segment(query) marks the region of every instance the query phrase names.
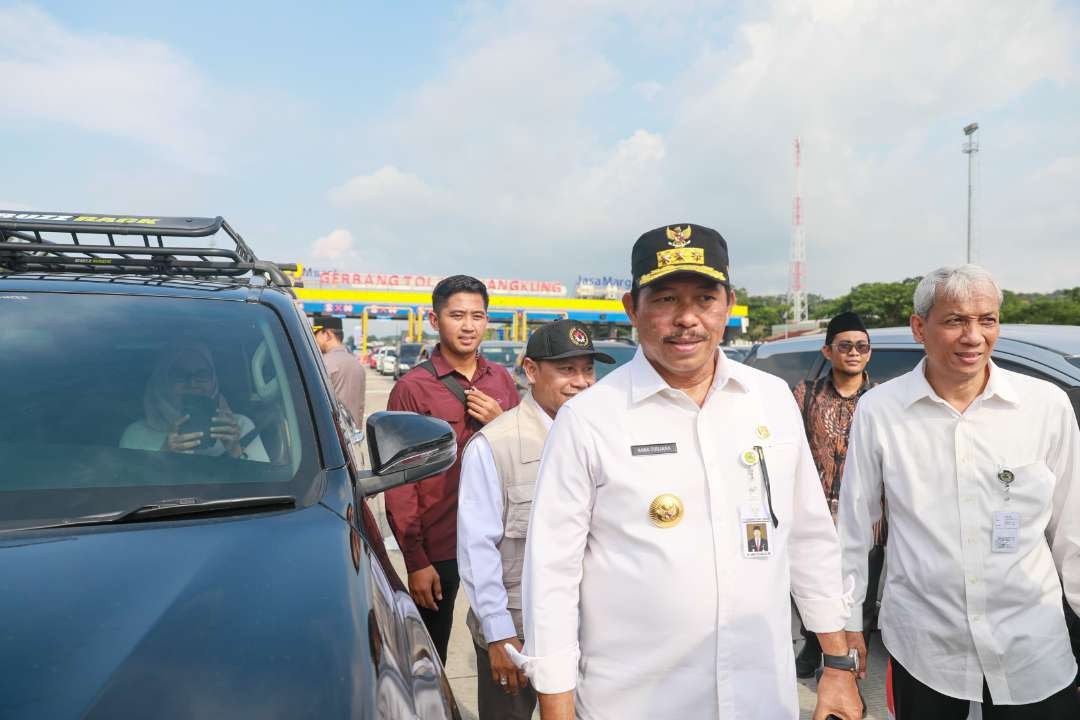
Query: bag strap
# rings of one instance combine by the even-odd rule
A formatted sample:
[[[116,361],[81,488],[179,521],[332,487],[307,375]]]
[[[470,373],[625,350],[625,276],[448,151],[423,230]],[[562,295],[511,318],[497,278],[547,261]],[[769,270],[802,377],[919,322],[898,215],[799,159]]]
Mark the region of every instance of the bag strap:
[[[450,373],[440,378],[436,369],[431,360],[426,360],[416,366],[425,370],[435,377],[467,408],[467,398],[464,390],[458,381]]]

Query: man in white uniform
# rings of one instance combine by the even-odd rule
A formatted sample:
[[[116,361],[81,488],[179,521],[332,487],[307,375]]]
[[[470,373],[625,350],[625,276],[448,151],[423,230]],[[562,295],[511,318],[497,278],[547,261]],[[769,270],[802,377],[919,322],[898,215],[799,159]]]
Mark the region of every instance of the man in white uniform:
[[[861,709],[843,628],[849,612],[841,584],[840,549],[793,398],[784,381],[726,359],[718,349],[734,299],[729,283],[727,245],[716,231],[696,225],[661,227],[640,236],[632,251],[633,290],[622,299],[641,340],[637,356],[560,409],[543,452],[527,542],[523,587],[526,651],[518,656],[539,696],[543,720],[608,719],[794,720],[799,714],[792,647],[790,599],[793,595],[808,629],[818,633],[826,657],[815,718],[858,719]],[[747,539],[754,524],[768,528],[768,549],[751,553]]]
[[[840,498],[839,528],[844,550],[844,572],[855,577],[854,600],[857,606],[866,594],[867,552],[873,541],[872,525],[882,516],[881,493],[884,485],[890,530],[880,625],[884,644],[890,653],[896,720],[967,718],[969,701],[982,701],[984,720],[1075,720],[1080,714],[1073,682],[1076,672],[1061,602],[1062,585],[1071,607],[1080,611],[1080,430],[1066,394],[1050,383],[1000,368],[989,359],[999,333],[1000,288],[982,267],[967,265],[936,270],[922,279],[914,294],[913,335],[925,345],[926,357],[914,370],[864,394],[855,413]],[[860,613],[854,613],[847,624],[849,643],[865,655]]]
[[[460,576],[470,604],[467,623],[473,638],[477,662],[478,707],[480,720],[530,720],[536,705],[535,693],[505,651],[506,643],[521,651],[524,636],[521,613],[521,572],[537,471],[543,446],[556,412],[565,402],[595,383],[594,360],[612,364],[613,358],[594,349],[587,327],[576,321],[560,320],[544,325],[533,333],[526,347],[523,368],[532,388],[517,407],[507,411],[476,433],[463,452],[458,504],[458,536],[457,553]]]

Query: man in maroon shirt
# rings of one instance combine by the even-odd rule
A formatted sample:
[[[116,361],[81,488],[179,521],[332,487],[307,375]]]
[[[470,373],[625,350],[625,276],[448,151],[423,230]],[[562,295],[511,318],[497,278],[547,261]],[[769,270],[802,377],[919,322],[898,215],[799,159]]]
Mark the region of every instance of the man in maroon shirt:
[[[413,368],[396,383],[388,399],[387,410],[409,411],[441,418],[452,426],[458,443],[458,460],[445,473],[387,491],[385,501],[388,520],[404,556],[409,588],[441,659],[445,663],[459,579],[456,557],[457,504],[461,451],[473,434],[504,411],[518,405],[519,397],[511,375],[501,366],[486,362],[477,351],[487,326],[488,291],[482,282],[469,276],[458,275],[443,279],[434,288],[429,321],[440,339],[430,361]]]

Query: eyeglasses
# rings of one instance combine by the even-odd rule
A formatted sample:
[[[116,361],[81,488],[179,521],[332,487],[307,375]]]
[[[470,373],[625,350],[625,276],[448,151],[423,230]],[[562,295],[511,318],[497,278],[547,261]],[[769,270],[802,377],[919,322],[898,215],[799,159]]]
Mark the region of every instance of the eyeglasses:
[[[171,383],[178,384],[186,384],[192,381],[198,384],[205,384],[211,382],[213,377],[211,371],[207,368],[187,369],[179,367],[172,367],[168,373],[168,378]]]
[[[869,353],[871,348],[870,343],[865,341],[860,341],[856,343],[849,341],[841,341],[833,344],[834,349],[843,355],[849,354],[853,349],[857,351],[859,355],[865,355]]]

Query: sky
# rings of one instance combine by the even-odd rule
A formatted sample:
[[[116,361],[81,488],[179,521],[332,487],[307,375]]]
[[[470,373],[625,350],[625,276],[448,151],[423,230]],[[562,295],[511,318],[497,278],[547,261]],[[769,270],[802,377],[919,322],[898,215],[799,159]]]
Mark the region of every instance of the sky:
[[[628,277],[630,249],[637,236],[654,227],[692,222],[716,228],[729,243],[733,281],[756,295],[786,290],[794,192],[793,139],[800,136],[808,291],[834,297],[861,282],[901,280],[965,258],[968,171],[962,127],[979,122],[973,260],[989,268],[1005,288],[1043,292],[1080,283],[1080,3],[1044,0],[943,2],[630,0],[306,3],[78,1],[10,4],[0,0],[0,209],[113,214],[224,216],[267,259],[345,271],[575,281],[578,275]]]

